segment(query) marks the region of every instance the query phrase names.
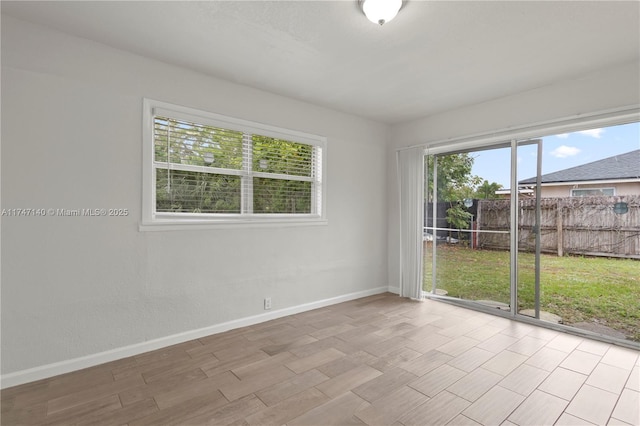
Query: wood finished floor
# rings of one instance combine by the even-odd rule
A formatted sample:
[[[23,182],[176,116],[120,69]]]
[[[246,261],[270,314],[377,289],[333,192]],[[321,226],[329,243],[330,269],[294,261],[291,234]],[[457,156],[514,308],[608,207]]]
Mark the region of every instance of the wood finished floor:
[[[323,308],[212,336],[52,378],[2,390],[2,425],[208,425],[467,425],[640,425],[640,361],[638,352],[433,301],[415,302],[388,293]]]

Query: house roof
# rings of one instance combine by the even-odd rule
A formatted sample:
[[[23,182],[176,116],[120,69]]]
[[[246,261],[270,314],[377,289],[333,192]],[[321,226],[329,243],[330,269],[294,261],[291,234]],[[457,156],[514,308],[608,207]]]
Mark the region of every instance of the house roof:
[[[542,183],[578,182],[602,180],[633,179],[640,179],[640,149],[626,153],[617,155],[582,165],[542,175],[541,180]],[[533,177],[519,182],[521,184],[535,184],[537,178]]]

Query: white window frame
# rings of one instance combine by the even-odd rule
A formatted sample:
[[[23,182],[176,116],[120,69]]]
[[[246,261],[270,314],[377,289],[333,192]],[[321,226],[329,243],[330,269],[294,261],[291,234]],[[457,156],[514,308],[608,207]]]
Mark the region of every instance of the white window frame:
[[[263,124],[145,98],[143,102],[143,112],[142,217],[140,225],[140,231],[158,230],[208,229],[223,226],[238,226],[242,227],[253,226],[286,225],[322,225],[327,223],[326,212],[326,194],[327,142],[325,137],[310,134]],[[312,212],[303,214],[254,214],[249,207],[239,214],[207,214],[156,212],[156,181],[155,174],[158,167],[154,162],[154,119],[157,115],[242,132],[246,135],[253,134],[309,145],[319,148],[313,179]],[[245,167],[237,172],[248,180],[250,189],[253,177],[272,177],[267,173],[253,172]],[[243,192],[243,205],[252,205],[251,190]],[[295,176],[291,176],[291,180],[300,180]]]
[[[585,197],[585,195],[575,195],[574,191],[598,191],[611,190],[612,194],[610,195],[606,195],[602,194],[605,196],[615,196],[616,194],[615,187],[586,187],[584,188],[572,188],[570,191],[570,196],[573,197]]]

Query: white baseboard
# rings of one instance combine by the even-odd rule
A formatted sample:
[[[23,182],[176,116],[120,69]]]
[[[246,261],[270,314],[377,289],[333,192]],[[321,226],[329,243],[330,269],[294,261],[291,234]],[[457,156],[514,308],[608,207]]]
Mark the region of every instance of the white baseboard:
[[[385,292],[392,291],[390,287],[379,287],[373,289],[351,293],[323,300],[308,303],[227,322],[207,327],[135,344],[103,352],[14,372],[0,376],[0,388],[7,388],[102,364],[169,346],[234,329],[248,326],[283,317],[348,301]]]
[[[400,295],[400,288],[395,286],[389,286],[387,290],[388,292]]]

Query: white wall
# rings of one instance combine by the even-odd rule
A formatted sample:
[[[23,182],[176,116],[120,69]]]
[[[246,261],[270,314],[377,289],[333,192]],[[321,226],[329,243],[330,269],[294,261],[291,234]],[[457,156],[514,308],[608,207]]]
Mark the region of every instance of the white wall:
[[[634,62],[588,75],[480,104],[444,113],[407,123],[399,124],[392,127],[387,158],[389,235],[388,240],[389,265],[388,266],[390,286],[397,287],[399,282],[399,204],[395,153],[398,148],[443,141],[451,139],[531,125],[539,123],[619,108],[640,105],[640,64]],[[507,163],[504,167],[510,167]]]
[[[263,297],[272,297],[274,311],[347,295],[379,292],[387,288],[387,225],[386,166],[388,126],[237,85],[2,16],[2,208],[128,208],[129,217],[2,217],[2,374],[12,376],[33,368],[46,375],[46,366],[96,354],[264,313]],[[328,138],[328,226],[233,228],[198,231],[139,232],[138,227],[141,217],[141,171],[142,101],[145,97],[324,136]]]

